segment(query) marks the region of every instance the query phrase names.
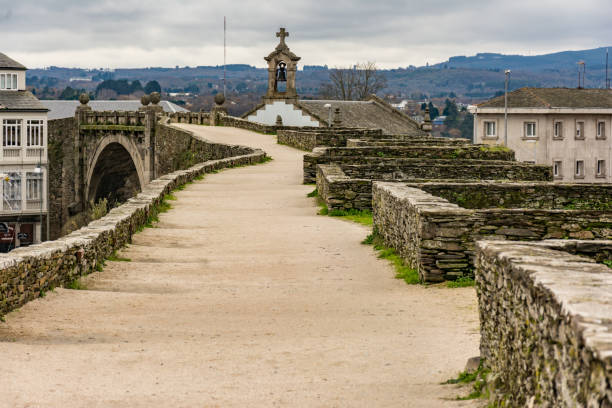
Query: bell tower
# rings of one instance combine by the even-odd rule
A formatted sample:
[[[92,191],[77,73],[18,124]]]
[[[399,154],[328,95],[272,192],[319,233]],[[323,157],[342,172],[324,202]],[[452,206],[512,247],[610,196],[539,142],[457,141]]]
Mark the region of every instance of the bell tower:
[[[263,102],[271,102],[275,100],[284,100],[287,102],[297,102],[298,97],[296,89],[296,79],[297,63],[301,58],[292,53],[286,43],[284,39],[290,35],[284,28],[280,28],[279,32],[275,34],[281,40],[274,51],[264,58],[268,64],[268,89]]]

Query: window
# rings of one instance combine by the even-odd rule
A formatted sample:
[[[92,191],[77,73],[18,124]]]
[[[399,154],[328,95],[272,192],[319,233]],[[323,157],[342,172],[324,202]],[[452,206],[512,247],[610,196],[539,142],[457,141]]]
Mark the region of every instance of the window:
[[[597,124],[597,139],[605,139],[606,137],[605,121],[598,121]]]
[[[17,74],[0,74],[0,90],[17,90],[18,87],[17,82]]]
[[[496,137],[496,122],[490,121],[486,121],[485,123],[484,121],[485,131],[485,136],[488,137]]]
[[[26,140],[27,146],[43,146],[43,128],[44,130],[43,120],[28,120],[26,130]]]
[[[553,166],[553,176],[556,178],[562,178],[562,161],[554,161]]]
[[[576,160],[575,177],[576,178],[583,178],[584,176],[584,161],[580,160],[578,160],[577,162]]]
[[[492,121],[485,121],[484,124],[484,133],[485,137],[490,138],[494,138],[497,136],[496,131],[496,122]]]
[[[10,210],[21,210],[21,177],[20,173],[14,172],[7,173],[8,179],[3,181],[3,190],[5,207],[6,209],[7,205]]]
[[[21,132],[22,120],[9,120],[3,120],[3,146],[8,147],[17,147],[21,146]]]
[[[42,173],[32,173],[28,172],[26,175],[26,200],[37,201],[41,200],[42,194]]]
[[[559,139],[563,138],[563,122],[559,121],[555,121],[557,122],[554,122],[553,135],[553,137]]]
[[[537,137],[536,130],[536,122],[525,122],[524,127],[524,136],[527,138],[533,138]]]
[[[605,160],[597,160],[596,177],[605,177],[606,173],[606,167]]]
[[[584,139],[584,122],[582,121],[577,121],[576,124],[576,134],[575,138],[578,139]]]

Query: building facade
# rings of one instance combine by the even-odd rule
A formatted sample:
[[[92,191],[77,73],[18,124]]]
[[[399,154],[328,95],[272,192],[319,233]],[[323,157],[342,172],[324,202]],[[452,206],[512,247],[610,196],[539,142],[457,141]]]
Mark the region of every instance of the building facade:
[[[522,88],[508,94],[507,114],[508,118],[507,146],[515,151],[517,160],[553,166],[554,180],[566,182],[612,183],[612,90],[600,89],[536,88]],[[503,95],[476,106],[469,107],[474,116],[474,143],[497,145],[505,145],[505,104]]]
[[[0,53],[0,124],[2,128],[2,147],[0,151],[0,192],[2,199],[0,203],[0,251],[7,251],[15,247],[41,242],[46,236],[48,168],[47,163],[47,110],[34,95],[26,90],[26,69],[23,65]]]

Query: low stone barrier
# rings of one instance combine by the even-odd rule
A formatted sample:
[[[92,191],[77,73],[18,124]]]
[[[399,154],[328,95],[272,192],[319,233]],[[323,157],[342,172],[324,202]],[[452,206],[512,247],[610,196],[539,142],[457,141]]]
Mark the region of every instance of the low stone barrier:
[[[596,263],[591,259],[565,252],[565,248],[579,249],[586,247],[592,252],[609,254],[612,242],[608,241],[519,243],[483,241],[476,246],[477,260],[476,279],[481,327],[481,354],[485,367],[491,370],[487,378],[492,406],[523,407],[612,407],[612,324],[612,270],[604,265]]]
[[[305,154],[303,160],[303,184],[316,183],[316,166],[323,164],[339,164],[347,176],[354,178],[364,178],[374,180],[441,179],[450,179],[459,178],[477,180],[519,180],[552,181],[552,170],[550,166],[536,165],[514,161],[514,152],[503,150],[489,150],[474,145],[460,147],[430,146],[390,147],[325,148],[319,147],[314,149],[312,153]]]
[[[396,249],[409,266],[417,270],[422,281],[435,282],[473,274],[475,241],[484,239],[533,241],[551,238],[612,239],[612,211],[596,210],[561,210],[557,209],[499,208],[466,209],[422,190],[399,183],[374,182],[373,187],[373,206],[374,226],[386,245]]]
[[[382,137],[382,129],[376,129],[342,128],[316,128],[306,129],[296,130],[280,130],[277,132],[278,138],[278,143],[294,147],[302,150],[311,151],[316,147],[323,146],[332,146],[341,147],[347,145],[347,139],[352,138],[369,138]]]
[[[251,150],[248,154],[208,161],[193,166],[186,170],[180,170],[163,176],[146,185],[136,197],[130,199],[124,204],[111,210],[107,215],[68,235],[53,241],[48,241],[41,244],[16,249],[9,253],[0,255],[0,316],[38,297],[46,290],[69,283],[78,277],[92,272],[100,262],[129,242],[138,229],[145,225],[157,206],[163,201],[165,195],[178,187],[202,174],[223,168],[260,162],[265,158],[264,151],[240,147]]]
[[[347,139],[346,147],[364,147],[387,146],[415,146],[419,145],[426,146],[459,146],[471,144],[469,140],[456,138],[428,137],[413,137],[404,139],[396,138],[373,139],[369,138],[353,139]]]

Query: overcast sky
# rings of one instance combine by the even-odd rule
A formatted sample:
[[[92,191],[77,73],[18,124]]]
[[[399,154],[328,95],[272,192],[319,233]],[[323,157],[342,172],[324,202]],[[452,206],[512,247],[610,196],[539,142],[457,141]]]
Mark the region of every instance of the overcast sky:
[[[276,32],[281,25],[291,32],[287,42],[293,52],[302,57],[301,64],[339,66],[367,60],[375,61],[382,67],[402,67],[443,61],[454,55],[472,55],[478,52],[518,53],[528,55],[612,45],[612,0],[330,0],[257,1],[253,0],[140,0],[0,0],[0,51],[32,68],[53,65],[75,67],[124,67],[221,65],[223,61],[223,15],[228,19],[228,63],[244,63],[263,67],[263,59],[277,44]]]

